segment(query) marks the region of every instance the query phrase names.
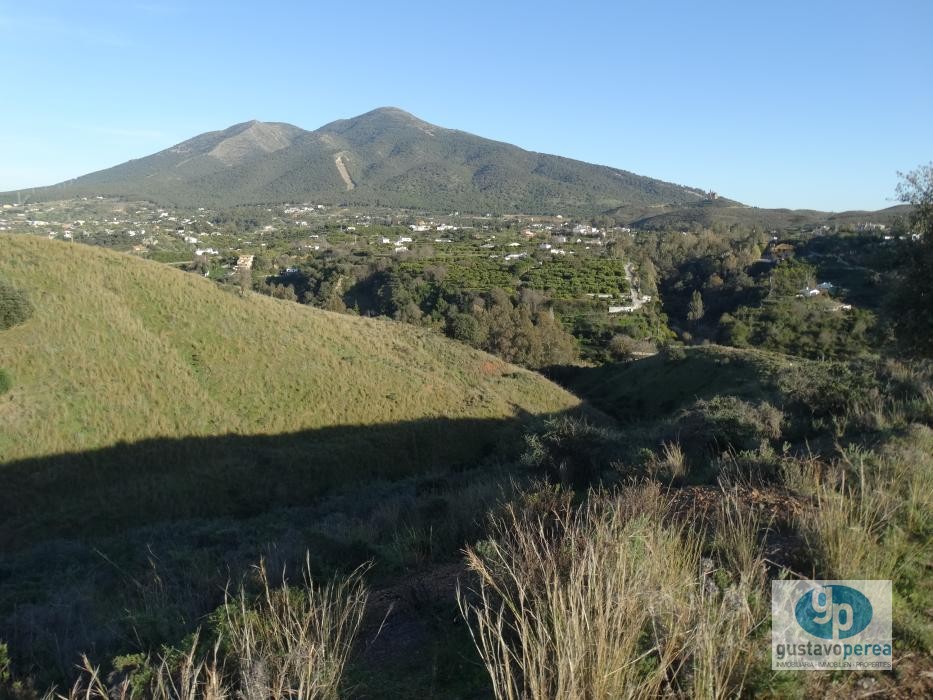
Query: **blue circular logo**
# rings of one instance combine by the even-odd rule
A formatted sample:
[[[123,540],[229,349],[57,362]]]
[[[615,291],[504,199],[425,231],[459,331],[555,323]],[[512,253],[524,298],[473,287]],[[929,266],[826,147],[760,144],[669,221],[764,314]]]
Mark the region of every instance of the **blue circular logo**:
[[[808,633],[819,638],[830,640],[846,639],[858,634],[868,626],[873,616],[873,608],[867,597],[858,590],[848,586],[833,584],[814,588],[800,597],[795,606],[794,614],[799,625]]]

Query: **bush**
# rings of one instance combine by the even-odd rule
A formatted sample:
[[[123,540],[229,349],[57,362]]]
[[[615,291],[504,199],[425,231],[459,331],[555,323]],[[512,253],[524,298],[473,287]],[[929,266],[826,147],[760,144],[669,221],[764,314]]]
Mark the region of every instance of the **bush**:
[[[647,340],[636,339],[623,334],[615,334],[609,342],[609,350],[614,360],[625,360],[654,353],[656,349],[654,344]]]
[[[594,426],[584,419],[562,417],[546,422],[544,431],[525,435],[527,449],[522,456],[522,462],[550,480],[577,487],[586,486],[621,453],[621,446],[618,441],[618,436],[612,431]]]
[[[664,360],[668,362],[683,362],[686,358],[686,352],[681,345],[668,344],[662,348],[661,354]]]
[[[9,376],[4,370],[0,369],[0,395],[2,395],[8,391],[12,386],[12,381]]]
[[[675,424],[682,442],[690,453],[701,453],[710,450],[719,453],[731,450],[754,450],[780,437],[783,414],[768,402],[753,404],[732,396],[719,396],[709,400],[700,400],[684,411]]]
[[[25,292],[0,279],[0,330],[8,329],[29,319],[33,313],[33,307]]]
[[[805,408],[814,416],[825,416],[843,414],[856,410],[878,385],[873,367],[865,362],[837,362],[815,364],[797,363],[790,365],[781,372],[779,379],[779,388],[792,402]]]

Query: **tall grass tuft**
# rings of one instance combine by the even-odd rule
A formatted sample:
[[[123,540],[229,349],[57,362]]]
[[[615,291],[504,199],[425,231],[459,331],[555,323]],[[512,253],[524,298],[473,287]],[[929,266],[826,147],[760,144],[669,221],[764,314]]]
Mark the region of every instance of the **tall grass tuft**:
[[[229,598],[222,612],[221,631],[226,634],[229,651],[238,669],[238,685],[246,697],[321,699],[338,697],[340,683],[353,641],[360,627],[368,595],[363,582],[365,567],[354,571],[347,579],[334,579],[323,585],[316,584],[311,577],[310,560],[306,559],[303,586],[295,588],[285,585],[274,589],[263,562],[257,568],[260,593],[256,604],[242,587],[237,596]]]
[[[228,698],[259,698],[271,700],[329,700],[339,697],[344,670],[355,638],[360,626],[368,596],[363,580],[365,568],[358,569],[345,578],[333,579],[322,585],[312,580],[307,558],[301,585],[291,586],[284,581],[281,587],[273,587],[263,562],[256,567],[259,594],[251,595],[242,587],[236,595],[228,593],[225,604],[217,613],[217,639],[211,651],[202,652],[198,634],[194,635],[190,648],[180,653],[168,652],[154,663],[146,662],[141,666],[142,674],[133,674],[110,682],[85,656],[80,677],[65,693],[49,692],[44,700],[133,700],[144,697],[156,700],[224,700]]]
[[[882,477],[870,478],[861,468],[856,476],[852,477],[843,472],[835,479],[824,480],[817,486],[815,504],[803,511],[799,517],[800,528],[815,556],[821,574],[829,578],[891,578],[897,561],[897,548],[892,545],[897,532],[892,526],[897,506],[892,498],[891,484]]]
[[[510,699],[650,697],[670,693],[722,698],[741,691],[754,642],[753,633],[762,622],[761,576],[733,576],[737,583],[722,591],[713,580],[713,567],[704,566],[702,534],[676,522],[670,504],[656,485],[631,488],[618,495],[592,494],[586,504],[542,515],[511,508],[492,522],[492,539],[466,551],[468,564],[479,580],[474,591],[458,591],[459,604],[490,677],[496,699]],[[762,570],[755,561],[748,568]]]

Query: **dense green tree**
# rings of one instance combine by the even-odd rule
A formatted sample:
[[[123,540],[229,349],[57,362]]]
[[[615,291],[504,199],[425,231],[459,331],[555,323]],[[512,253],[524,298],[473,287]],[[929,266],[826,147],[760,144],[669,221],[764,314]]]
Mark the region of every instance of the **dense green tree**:
[[[453,338],[461,342],[477,347],[481,346],[485,342],[486,338],[487,330],[475,314],[459,312],[451,315],[448,321],[447,332]]]
[[[688,309],[687,320],[696,325],[704,316],[704,309],[702,296],[699,290],[695,290],[692,295]]]

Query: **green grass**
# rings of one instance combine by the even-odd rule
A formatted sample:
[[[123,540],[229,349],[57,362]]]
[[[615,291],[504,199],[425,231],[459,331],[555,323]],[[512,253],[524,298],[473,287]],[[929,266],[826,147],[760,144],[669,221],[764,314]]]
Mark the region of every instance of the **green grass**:
[[[118,253],[27,237],[0,236],[0,273],[31,295],[36,314],[28,322],[4,332],[0,364],[17,381],[0,399],[0,467],[6,482],[0,502],[0,541],[23,543],[44,535],[188,516],[255,514],[273,506],[303,504],[334,486],[379,477],[398,478],[432,469],[475,464],[498,450],[501,441],[521,427],[522,417],[559,412],[579,405],[575,397],[538,376],[427,331],[402,324],[334,314],[253,294],[240,297],[196,276]]]
[[[505,418],[518,412],[545,413],[575,406],[576,398],[534,375],[421,329],[399,324],[334,314],[252,294],[241,298],[194,276],[116,253],[30,238],[6,236],[0,238],[0,273],[28,291],[36,307],[35,319],[4,333],[0,363],[18,382],[0,409],[5,419],[0,439],[0,461],[92,449],[146,438],[221,435],[267,435],[328,426],[382,424],[426,418]]]

